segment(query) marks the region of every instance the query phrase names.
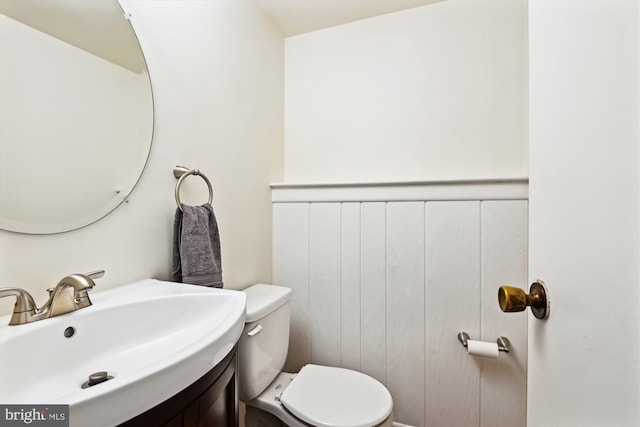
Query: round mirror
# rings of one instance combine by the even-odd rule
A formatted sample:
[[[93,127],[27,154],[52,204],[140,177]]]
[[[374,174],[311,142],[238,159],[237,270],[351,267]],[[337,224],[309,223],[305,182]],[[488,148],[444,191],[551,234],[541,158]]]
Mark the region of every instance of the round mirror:
[[[0,5],[0,229],[35,234],[59,233],[88,225],[107,215],[125,200],[139,179],[148,158],[153,133],[153,102],[149,75],[141,49],[132,27],[117,0],[1,0]]]

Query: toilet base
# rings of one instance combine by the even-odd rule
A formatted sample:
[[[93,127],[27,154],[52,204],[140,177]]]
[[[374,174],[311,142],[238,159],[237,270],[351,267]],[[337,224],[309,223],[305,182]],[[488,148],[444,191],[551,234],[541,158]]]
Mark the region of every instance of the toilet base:
[[[283,426],[298,427],[308,427],[308,425],[292,415],[286,410],[280,402],[279,397],[294,378],[296,374],[281,372],[269,386],[257,397],[251,401],[245,402],[247,413],[245,420],[246,427],[279,427]]]
[[[289,412],[280,402],[279,397],[294,378],[296,374],[281,372],[271,384],[257,397],[251,401],[245,402],[246,408],[245,427],[310,427],[310,425],[300,420]],[[391,414],[383,423],[375,427],[392,427],[393,414]]]

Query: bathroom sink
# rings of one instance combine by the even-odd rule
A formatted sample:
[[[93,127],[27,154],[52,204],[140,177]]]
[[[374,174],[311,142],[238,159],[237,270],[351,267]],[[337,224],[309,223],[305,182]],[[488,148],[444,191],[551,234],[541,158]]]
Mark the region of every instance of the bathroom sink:
[[[23,325],[8,326],[9,316],[0,318],[0,404],[70,404],[70,426],[106,426],[121,423],[159,404],[188,386],[218,364],[235,346],[245,325],[245,293],[149,279],[90,295],[94,305],[71,313]],[[82,389],[90,374],[105,370],[113,379]]]

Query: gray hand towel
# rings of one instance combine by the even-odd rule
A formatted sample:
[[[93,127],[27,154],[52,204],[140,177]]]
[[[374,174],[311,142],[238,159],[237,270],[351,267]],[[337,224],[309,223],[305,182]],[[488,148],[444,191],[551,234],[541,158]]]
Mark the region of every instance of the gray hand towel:
[[[173,257],[172,280],[177,282],[223,288],[221,261],[220,241],[218,227],[212,206],[208,203],[201,206],[190,206],[182,204],[182,211],[178,208],[175,215],[173,239]]]

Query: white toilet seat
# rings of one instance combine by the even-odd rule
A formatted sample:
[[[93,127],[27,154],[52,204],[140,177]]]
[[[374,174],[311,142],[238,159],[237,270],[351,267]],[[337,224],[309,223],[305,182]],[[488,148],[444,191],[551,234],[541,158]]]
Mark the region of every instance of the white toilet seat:
[[[306,423],[319,427],[371,427],[381,425],[391,414],[393,405],[392,398],[388,390],[379,382],[373,378],[359,372],[347,369],[309,364],[303,367],[280,396],[280,402],[294,415]]]

